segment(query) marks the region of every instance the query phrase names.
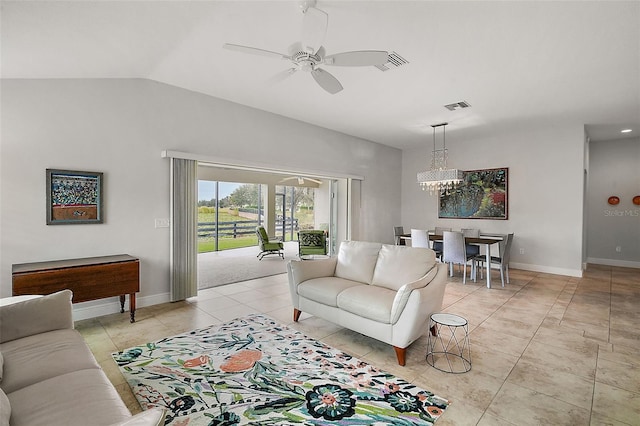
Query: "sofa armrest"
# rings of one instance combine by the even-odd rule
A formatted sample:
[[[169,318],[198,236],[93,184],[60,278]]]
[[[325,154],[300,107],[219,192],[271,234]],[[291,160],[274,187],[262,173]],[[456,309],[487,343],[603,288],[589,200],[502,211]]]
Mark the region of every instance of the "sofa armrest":
[[[442,311],[445,290],[448,283],[448,269],[447,264],[438,263],[437,274],[429,284],[423,287],[417,288],[411,291],[408,299],[397,320],[393,325],[393,334],[391,338],[391,344],[400,348],[405,348],[425,333],[428,329],[431,314]]]
[[[56,293],[11,304],[0,306],[0,343],[6,342],[28,336],[61,329],[74,329],[72,313],[72,291],[64,290]]]
[[[158,408],[152,408],[139,413],[127,420],[119,423],[114,424],[111,426],[161,426],[165,424],[166,410],[163,408],[156,407]]]
[[[289,288],[293,306],[296,310],[299,306],[298,302],[299,298],[297,291],[298,284],[314,278],[327,277],[334,276],[337,262],[337,257],[332,258],[312,260],[290,260],[287,265]]]
[[[437,276],[440,264],[436,263],[423,277],[413,282],[403,285],[397,292],[392,305],[390,320],[390,324],[395,324],[398,320],[413,290],[425,287]]]

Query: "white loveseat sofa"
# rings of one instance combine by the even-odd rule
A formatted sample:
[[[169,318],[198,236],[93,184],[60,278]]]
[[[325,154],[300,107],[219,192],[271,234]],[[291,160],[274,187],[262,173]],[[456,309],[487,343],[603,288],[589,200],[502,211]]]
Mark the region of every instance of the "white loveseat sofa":
[[[338,257],[310,261],[292,260],[288,263],[288,278],[294,310],[294,321],[298,321],[302,312],[309,313],[394,346],[399,365],[406,365],[406,348],[425,332],[431,315],[441,309],[446,285],[446,264],[436,263],[435,254],[431,249],[391,245],[370,242],[346,241],[341,243]]]

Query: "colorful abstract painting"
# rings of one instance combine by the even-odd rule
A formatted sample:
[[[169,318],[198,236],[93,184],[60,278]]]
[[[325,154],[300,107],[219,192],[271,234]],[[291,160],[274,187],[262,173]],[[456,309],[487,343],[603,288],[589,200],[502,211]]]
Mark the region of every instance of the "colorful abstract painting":
[[[463,180],[456,188],[440,194],[439,203],[439,218],[489,219],[508,220],[508,168],[495,168],[466,171],[463,172]]]

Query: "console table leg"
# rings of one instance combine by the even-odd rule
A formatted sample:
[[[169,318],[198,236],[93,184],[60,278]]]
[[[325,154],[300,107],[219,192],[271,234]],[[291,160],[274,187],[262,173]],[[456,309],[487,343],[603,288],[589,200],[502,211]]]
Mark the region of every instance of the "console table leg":
[[[136,299],[136,297],[135,293],[131,293],[133,294],[130,294],[130,322],[133,323],[135,322]]]
[[[121,311],[119,312],[124,313],[125,296],[126,295],[122,295],[118,296],[120,297]]]

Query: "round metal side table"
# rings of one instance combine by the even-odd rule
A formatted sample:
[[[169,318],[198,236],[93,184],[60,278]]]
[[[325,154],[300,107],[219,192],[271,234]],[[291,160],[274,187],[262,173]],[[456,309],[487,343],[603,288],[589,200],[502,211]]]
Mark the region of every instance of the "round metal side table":
[[[449,373],[464,373],[471,370],[471,363],[470,346],[468,328],[468,321],[464,318],[455,314],[443,313],[431,314],[430,325],[431,330],[436,330],[438,336],[433,336],[431,331],[428,336],[426,360],[428,364],[441,371]]]

